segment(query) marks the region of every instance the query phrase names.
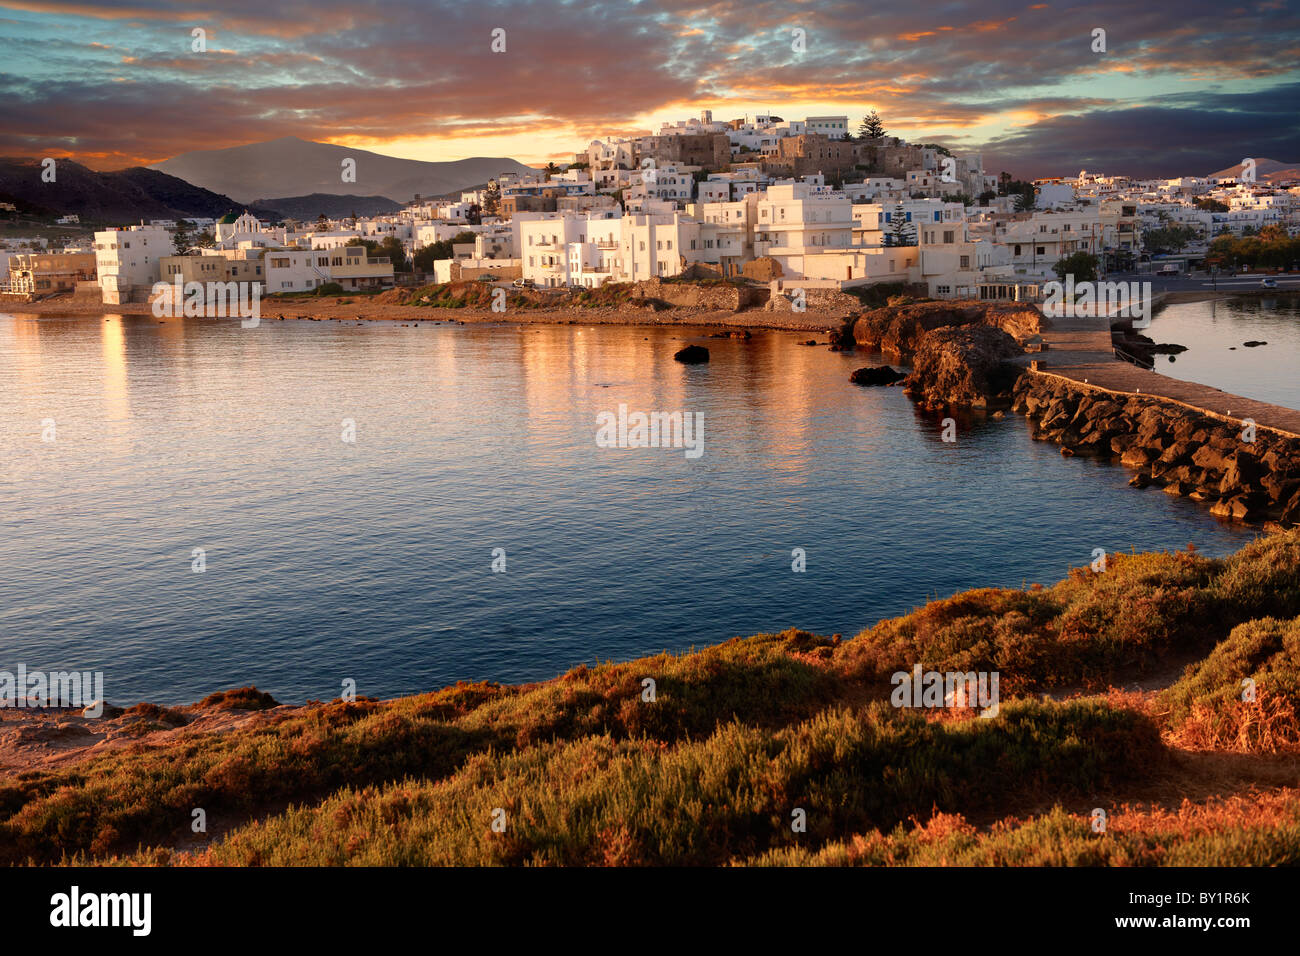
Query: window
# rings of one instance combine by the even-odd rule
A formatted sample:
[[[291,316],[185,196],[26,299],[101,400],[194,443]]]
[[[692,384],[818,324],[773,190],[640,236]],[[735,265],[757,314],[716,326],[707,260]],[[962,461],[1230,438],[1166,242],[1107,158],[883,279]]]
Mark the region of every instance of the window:
[[[944,243],[954,243],[955,232],[951,230],[944,230]]]
[[[970,257],[967,255],[961,255],[960,258],[960,269],[968,269],[970,266]]]
[[[1045,247],[1039,245],[1036,249],[1036,255],[1045,255]]]

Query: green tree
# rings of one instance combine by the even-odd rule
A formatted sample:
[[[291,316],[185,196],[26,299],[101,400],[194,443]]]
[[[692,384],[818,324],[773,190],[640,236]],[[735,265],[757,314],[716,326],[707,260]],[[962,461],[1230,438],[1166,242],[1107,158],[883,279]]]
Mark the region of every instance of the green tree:
[[[1155,229],[1145,230],[1142,235],[1142,240],[1145,247],[1150,253],[1178,253],[1196,237],[1197,233],[1195,229],[1173,223]]]
[[[1213,212],[1228,212],[1230,207],[1226,204],[1210,197],[1199,197],[1194,202],[1195,206],[1200,209]]]
[[[193,245],[202,248],[212,248],[215,244],[215,238],[213,234],[210,230],[204,230],[194,240]]]
[[[494,178],[487,183],[484,193],[483,211],[488,215],[495,216],[499,214],[501,198],[501,191],[499,183]]]
[[[1086,282],[1092,282],[1096,280],[1099,261],[1097,257],[1089,253],[1080,251],[1062,258],[1055,263],[1052,268],[1063,282],[1067,275],[1073,275],[1075,283]]]
[[[368,240],[362,240],[361,244],[367,249],[368,257],[386,257],[390,259],[395,272],[401,272],[410,271],[405,250],[400,240],[393,236],[389,236],[380,241]]]
[[[196,238],[192,230],[192,224],[187,220],[182,219],[178,222],[176,230],[173,235],[173,241],[174,255],[185,255],[194,244]]]
[[[877,111],[873,109],[862,121],[859,128],[859,137],[865,139],[877,139],[885,136],[886,132],[882,120]]]
[[[911,246],[916,245],[915,234],[911,224],[907,222],[906,213],[902,205],[898,204],[892,212],[890,233],[885,237],[887,245],[892,247]]]
[[[446,240],[440,240],[425,246],[415,252],[412,261],[415,269],[422,272],[432,272],[434,261],[450,259],[454,256],[454,245],[474,241],[477,235],[472,231],[465,230]]]

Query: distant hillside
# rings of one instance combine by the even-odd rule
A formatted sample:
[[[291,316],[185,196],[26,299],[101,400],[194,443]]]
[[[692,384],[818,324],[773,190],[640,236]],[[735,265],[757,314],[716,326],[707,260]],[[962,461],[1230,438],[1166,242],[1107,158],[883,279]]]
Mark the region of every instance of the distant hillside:
[[[1265,158],[1256,158],[1256,178],[1258,182],[1276,183],[1286,180],[1300,180],[1300,163],[1287,163]],[[1240,164],[1209,174],[1207,178],[1232,178],[1240,175],[1244,165]]]
[[[151,219],[174,219],[188,217],[220,217],[232,212],[242,212],[245,207],[234,199],[190,184],[183,180],[152,169],[137,167],[111,172],[96,172],[68,159],[57,160],[54,183],[42,182],[40,162],[32,159],[0,159],[0,192],[16,197],[21,202],[65,215],[76,214],[83,220],[100,221],[123,225]],[[268,221],[281,218],[275,210],[248,208],[251,212]]]
[[[410,201],[415,195],[437,196],[486,181],[503,173],[533,173],[537,171],[512,159],[479,157],[449,162],[427,162],[395,158],[364,150],[289,138],[222,149],[189,152],[154,165],[155,169],[248,203],[258,196],[301,196],[305,191],[340,196],[356,194],[385,197],[398,202]],[[356,160],[356,182],[345,182],[341,179],[344,159]]]
[[[315,220],[321,213],[331,219],[346,218],[352,215],[367,216],[394,213],[401,209],[402,205],[383,196],[332,195],[324,193],[313,193],[308,195],[270,199],[255,200],[256,205],[278,210],[283,217],[296,219],[300,221]]]

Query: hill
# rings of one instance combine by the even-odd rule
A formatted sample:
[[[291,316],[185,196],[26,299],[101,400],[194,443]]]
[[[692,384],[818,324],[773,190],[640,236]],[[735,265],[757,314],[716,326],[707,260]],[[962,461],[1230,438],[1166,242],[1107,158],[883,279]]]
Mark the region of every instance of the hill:
[[[308,195],[255,200],[256,205],[277,210],[283,217],[304,221],[315,220],[321,213],[332,219],[346,218],[354,214],[358,216],[369,216],[395,213],[401,209],[402,205],[383,196],[332,195],[325,193],[312,193]]]
[[[71,160],[60,159],[55,168],[56,180],[51,183],[42,182],[42,165],[34,159],[0,159],[0,191],[29,206],[54,211],[62,215],[77,214],[83,222],[105,222],[121,225],[152,219],[175,219],[187,217],[220,217],[232,212],[241,212],[245,207],[234,199],[191,184],[182,179],[146,167],[136,167],[110,172],[97,172]],[[249,208],[250,212],[266,220],[280,219],[280,215],[273,209]]]
[[[250,203],[257,196],[300,196],[305,191],[340,196],[361,193],[407,202],[415,195],[436,196],[484,182],[503,173],[536,173],[533,169],[511,159],[478,157],[449,162],[428,162],[396,158],[364,150],[286,137],[274,140],[221,149],[185,153],[154,165],[152,168]],[[343,182],[341,174],[344,159],[356,160],[356,182]]]
[[[1275,183],[1287,180],[1300,180],[1300,163],[1287,163],[1265,158],[1256,158],[1256,177],[1259,182]],[[1243,164],[1239,163],[1237,165],[1209,174],[1207,178],[1231,178],[1239,176],[1243,168]]]

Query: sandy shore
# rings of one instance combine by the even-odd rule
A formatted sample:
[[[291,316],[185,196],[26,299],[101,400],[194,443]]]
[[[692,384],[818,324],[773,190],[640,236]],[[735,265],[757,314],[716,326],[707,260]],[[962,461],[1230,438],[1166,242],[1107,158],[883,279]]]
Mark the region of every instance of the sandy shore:
[[[712,327],[734,329],[765,329],[822,332],[839,327],[847,314],[839,311],[773,312],[755,309],[738,312],[677,306],[657,312],[643,309],[560,307],[512,309],[502,314],[485,309],[451,309],[394,305],[356,296],[342,303],[337,297],[305,297],[297,299],[270,299],[262,302],[262,322],[300,319],[478,323],[591,324]],[[33,303],[0,303],[0,313],[47,315],[153,315],[148,302],[111,306],[90,298],[60,297]]]

